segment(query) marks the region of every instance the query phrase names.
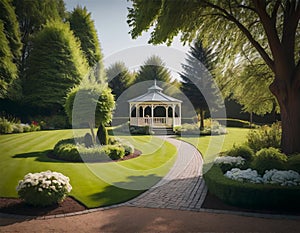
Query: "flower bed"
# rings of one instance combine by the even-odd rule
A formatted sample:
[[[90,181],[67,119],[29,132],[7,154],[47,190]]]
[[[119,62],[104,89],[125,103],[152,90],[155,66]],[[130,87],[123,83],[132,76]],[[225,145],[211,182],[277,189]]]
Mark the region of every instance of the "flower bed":
[[[299,197],[300,193],[300,186],[285,186],[274,184],[270,182],[264,183],[259,183],[243,182],[236,180],[231,179],[225,176],[219,166],[215,164],[208,172],[204,174],[204,178],[210,192],[226,203],[242,207],[248,207],[260,209],[264,208],[268,208],[277,209],[283,208],[300,209],[300,201]],[[270,172],[269,176],[276,180],[276,176],[272,175]]]
[[[72,187],[69,182],[69,178],[60,173],[56,172],[48,171],[37,173],[29,173],[24,176],[23,180],[20,180],[18,185],[16,189],[21,199],[24,199],[25,202],[34,206],[48,206],[59,203],[64,200],[64,199],[72,189]]]

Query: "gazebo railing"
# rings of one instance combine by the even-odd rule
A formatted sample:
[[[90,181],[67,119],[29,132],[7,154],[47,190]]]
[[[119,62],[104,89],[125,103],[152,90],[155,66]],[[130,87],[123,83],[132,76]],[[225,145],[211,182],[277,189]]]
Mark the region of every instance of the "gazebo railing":
[[[144,126],[148,125],[151,126],[170,126],[175,125],[174,126],[180,125],[180,118],[176,117],[174,119],[174,124],[173,123],[173,118],[171,117],[153,117],[153,123],[151,117],[131,117],[130,119],[130,123],[131,125]]]

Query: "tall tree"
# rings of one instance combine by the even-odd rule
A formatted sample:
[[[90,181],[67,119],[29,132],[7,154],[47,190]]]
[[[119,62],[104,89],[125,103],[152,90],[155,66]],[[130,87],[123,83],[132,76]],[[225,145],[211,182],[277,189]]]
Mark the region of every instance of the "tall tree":
[[[17,67],[15,63],[13,61],[13,55],[11,50],[9,46],[9,41],[6,36],[5,34],[4,25],[0,19],[0,45],[1,43],[0,50],[0,99],[2,98],[6,98],[8,93],[9,87],[12,83],[17,77]]]
[[[21,39],[23,46],[21,56],[21,60],[20,75],[23,76],[26,60],[29,55],[33,41],[32,42],[33,35],[41,30],[43,26],[47,21],[52,20],[63,20],[65,17],[65,8],[64,1],[62,0],[12,0],[13,2],[19,23],[21,34]]]
[[[66,99],[65,110],[67,114],[71,124],[74,126],[84,124],[88,124],[91,131],[92,138],[94,143],[96,142],[96,137],[94,131],[94,127],[99,127],[98,129],[101,133],[97,132],[97,135],[101,135],[100,138],[107,138],[106,134],[105,124],[109,123],[112,119],[112,114],[115,107],[115,103],[114,98],[111,92],[111,89],[107,87],[107,85],[100,84],[96,82],[92,82],[90,80],[81,83],[81,85],[72,88],[68,94]],[[106,144],[106,142],[100,140],[100,144]]]
[[[79,39],[81,43],[81,47],[88,61],[90,67],[92,67],[98,62],[103,59],[100,51],[100,47],[98,38],[94,23],[94,22],[91,17],[91,13],[87,11],[86,7],[83,7],[77,6],[71,13],[68,19],[70,23],[71,31],[72,29],[75,35]]]
[[[195,1],[181,0],[163,0],[159,1],[133,0],[133,6],[129,9],[128,22],[132,29],[131,34],[134,39],[154,25],[154,29],[151,35],[150,42],[155,44],[164,42],[171,43],[174,36],[181,32],[183,41],[190,41],[199,35],[204,41],[204,45],[213,44],[219,52],[220,60],[223,64],[225,69],[230,65],[234,65],[234,60],[239,56],[243,56],[240,52],[245,45],[249,50],[247,55],[251,57],[251,61],[255,57],[260,57],[273,74],[270,90],[275,97],[279,105],[282,123],[282,132],[281,147],[283,151],[288,154],[300,152],[300,52],[299,34],[300,2],[295,0],[245,0],[216,1],[212,0]],[[263,85],[267,85],[265,77],[261,77]]]
[[[109,83],[109,87],[112,89],[112,93],[115,95],[115,99],[119,99],[118,98],[134,81],[134,75],[129,71],[124,62],[117,62],[113,64],[106,71]]]
[[[4,25],[3,30],[4,34],[5,33],[8,40],[10,49],[12,53],[14,62],[16,63],[19,61],[21,54],[22,45],[21,40],[19,28],[19,24],[12,4],[10,0],[0,0],[0,21],[1,19]]]
[[[25,101],[31,105],[43,108],[51,109],[54,113],[62,108],[64,104],[66,95],[69,89],[80,83],[82,79],[88,72],[87,63],[81,51],[79,42],[78,42],[70,29],[68,24],[57,21],[53,21],[47,23],[41,31],[34,37],[32,51],[29,56],[27,64],[24,88]]]
[[[212,78],[209,73],[212,69],[214,60],[214,55],[210,49],[205,49],[203,48],[201,40],[196,40],[191,47],[186,59],[186,63],[182,64],[183,71],[180,75],[183,81],[181,88],[182,92],[186,95],[193,105],[200,121],[200,130],[204,129],[204,117],[205,111],[213,111],[218,107],[219,103],[219,96],[217,95],[217,91],[216,86]]]
[[[170,83],[171,81],[171,76],[170,71],[166,68],[164,63],[160,57],[155,55],[154,55],[150,57],[145,61],[144,65],[141,66],[139,70],[136,78],[136,82],[139,82],[151,80],[155,80],[155,79],[163,82]]]

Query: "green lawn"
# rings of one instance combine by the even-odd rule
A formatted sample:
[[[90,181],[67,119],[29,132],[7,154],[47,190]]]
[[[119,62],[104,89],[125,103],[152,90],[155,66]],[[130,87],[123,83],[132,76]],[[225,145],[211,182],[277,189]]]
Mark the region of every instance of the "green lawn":
[[[238,145],[243,143],[246,141],[246,137],[249,131],[249,129],[243,128],[227,128],[228,133],[226,135],[214,136],[192,137],[181,137],[180,139],[189,143],[195,146],[201,153],[203,157],[205,162],[210,162],[214,159],[215,155],[219,153],[220,151],[224,151],[230,149],[234,144]]]
[[[28,133],[7,135],[0,135],[0,155],[1,159],[0,168],[0,197],[16,197],[17,195],[15,188],[18,182],[26,174],[30,172],[38,172],[46,170],[58,171],[69,177],[73,188],[71,195],[84,204],[89,208],[109,205],[126,201],[143,192],[141,184],[148,185],[156,183],[159,179],[165,175],[172,166],[176,158],[176,148],[169,143],[165,142],[158,138],[149,136],[119,136],[124,140],[130,141],[135,147],[143,152],[142,156],[131,160],[114,163],[91,163],[87,164],[79,163],[63,162],[51,159],[46,156],[47,151],[52,149],[56,142],[62,139],[72,137],[72,130],[61,130],[57,131],[44,131]],[[137,188],[136,184],[140,184]],[[131,189],[124,189],[126,187]]]

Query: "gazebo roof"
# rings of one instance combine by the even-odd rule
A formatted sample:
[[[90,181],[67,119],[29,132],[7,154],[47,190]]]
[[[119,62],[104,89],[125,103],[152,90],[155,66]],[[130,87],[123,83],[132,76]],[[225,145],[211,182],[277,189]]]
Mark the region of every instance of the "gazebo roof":
[[[178,103],[179,102],[181,103],[182,101],[169,96],[162,93],[162,91],[163,89],[158,86],[157,87],[156,80],[154,81],[154,85],[149,88],[148,87],[148,92],[145,94],[132,99],[128,100],[128,102],[174,102]]]

